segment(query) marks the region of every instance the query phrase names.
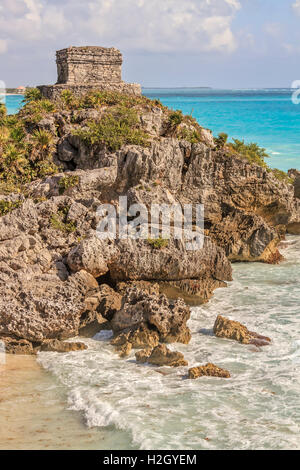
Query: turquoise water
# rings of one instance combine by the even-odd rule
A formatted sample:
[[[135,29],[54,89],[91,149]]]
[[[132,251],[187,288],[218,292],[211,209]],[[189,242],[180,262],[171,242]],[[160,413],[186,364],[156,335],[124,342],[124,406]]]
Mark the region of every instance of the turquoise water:
[[[86,351],[64,354],[46,352],[39,354],[39,362],[56,378],[67,394],[69,409],[81,413],[89,430],[97,428],[108,434],[114,427],[119,449],[131,448],[146,449],[278,449],[300,449],[300,443],[300,284],[298,278],[300,263],[300,237],[289,237],[282,252],[287,260],[278,266],[255,263],[234,264],[234,281],[225,289],[218,289],[208,304],[193,308],[189,323],[192,333],[192,339],[189,345],[170,345],[171,350],[180,350],[189,362],[190,367],[211,362],[230,371],[232,379],[221,379],[205,377],[194,381],[185,379],[187,368],[154,367],[136,363],[133,351],[127,360],[120,359],[109,343],[111,332],[102,332],[93,339],[82,339],[89,346]],[[218,313],[246,324],[250,329],[272,338],[272,345],[260,348],[214,337],[212,329]],[[103,444],[99,439],[98,448]]]
[[[192,114],[202,126],[210,128],[216,136],[219,132],[226,132],[231,138],[245,139],[246,142],[256,142],[261,146],[266,148],[270,156],[267,162],[271,167],[286,171],[291,168],[300,168],[300,106],[292,103],[290,89],[239,90],[228,90],[196,89],[189,88],[185,89],[143,89],[143,94],[151,98],[158,98],[168,107],[181,110],[186,114]],[[7,96],[6,100],[9,113],[15,113],[22,103],[23,96]]]
[[[8,114],[15,114],[22,105],[22,100],[23,102],[24,96],[22,95],[9,95],[11,96],[6,96],[5,102],[7,109]]]
[[[180,350],[192,366],[212,362],[231,371],[232,379],[203,378],[195,381],[183,380],[187,368],[171,369],[167,367],[159,368],[136,364],[133,352],[127,360],[119,359],[109,342],[110,332],[102,332],[92,339],[82,339],[88,346],[88,350],[70,354],[41,353],[38,360],[50,374],[41,386],[47,386],[49,377],[53,377],[53,385],[58,384],[68,398],[64,406],[84,419],[85,428],[78,426],[82,436],[80,448],[87,448],[150,449],[300,449],[300,285],[299,280],[300,258],[300,237],[290,237],[281,249],[286,261],[278,266],[255,263],[234,264],[234,281],[225,289],[218,289],[208,304],[193,308],[189,325],[193,334],[190,345],[170,345],[171,349]],[[212,129],[215,134],[225,130],[230,136],[258,142],[272,152],[271,165],[283,169],[299,166],[300,151],[297,132],[300,128],[300,106],[291,104],[289,90],[232,91],[191,90],[143,90],[147,96],[158,97],[166,105],[194,115],[202,125]],[[218,314],[240,321],[253,330],[272,338],[272,344],[263,349],[213,337],[212,328]],[[21,97],[8,97],[9,112],[13,112],[20,103]],[[68,448],[78,448],[77,436],[69,435]],[[60,435],[53,431],[53,448],[61,448]],[[91,434],[92,443],[84,440],[93,431],[101,431],[101,435]]]
[[[291,168],[300,168],[300,106],[291,102],[291,89],[239,90],[216,90],[186,89],[144,89],[142,93],[151,98],[159,98],[165,106],[175,109],[180,109],[186,114],[192,114],[202,126],[210,128],[216,136],[219,132],[225,132],[232,138],[245,139],[246,142],[255,142],[268,150],[270,157],[266,162],[272,167],[287,171]]]

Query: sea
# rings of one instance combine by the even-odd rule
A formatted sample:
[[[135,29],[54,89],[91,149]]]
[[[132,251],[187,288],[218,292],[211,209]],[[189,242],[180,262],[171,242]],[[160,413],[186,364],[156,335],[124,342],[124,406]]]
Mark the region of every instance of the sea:
[[[190,345],[173,344],[169,348],[183,352],[191,367],[211,362],[230,371],[231,379],[203,378],[194,381],[186,379],[186,369],[137,365],[133,353],[126,359],[119,359],[110,345],[111,331],[101,332],[91,339],[80,339],[88,344],[88,349],[82,352],[63,354],[42,352],[33,364],[22,358],[9,358],[6,368],[0,365],[0,429],[8,425],[9,437],[0,435],[0,448],[38,449],[42,448],[65,449],[211,449],[300,449],[300,237],[289,235],[280,248],[285,259],[279,266],[256,263],[233,263],[233,281],[225,288],[218,289],[209,303],[193,308],[189,323],[192,333]],[[300,142],[297,131],[300,131],[300,107],[291,103],[291,90],[253,90],[145,89],[144,94],[161,100],[165,105],[191,114],[205,127],[212,129],[215,135],[224,130],[232,138],[243,138],[248,142],[257,142],[270,153],[269,165],[281,169],[300,168]],[[272,338],[272,344],[261,348],[214,337],[212,330],[215,319],[220,314],[243,323],[251,330]],[[20,98],[8,97],[8,104],[12,113],[20,103]]]

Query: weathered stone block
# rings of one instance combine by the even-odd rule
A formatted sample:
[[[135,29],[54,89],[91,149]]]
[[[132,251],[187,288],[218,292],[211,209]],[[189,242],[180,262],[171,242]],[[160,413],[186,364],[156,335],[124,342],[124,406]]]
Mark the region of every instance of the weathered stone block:
[[[72,47],[60,50],[56,52],[56,59],[58,75],[57,84],[73,84],[71,85],[90,83],[104,83],[102,82],[119,83],[122,81],[121,74],[121,69],[123,60],[120,51],[114,48],[108,48],[93,46],[86,47]]]
[[[58,77],[56,85],[46,85],[38,86],[43,96],[48,99],[54,100],[60,97],[62,91],[67,90],[72,91],[74,95],[79,96],[93,90],[109,90],[134,95],[141,95],[141,86],[138,84],[129,84],[122,81],[122,54],[118,49],[93,46],[87,46],[85,47],[71,47],[57,51],[56,56]]]

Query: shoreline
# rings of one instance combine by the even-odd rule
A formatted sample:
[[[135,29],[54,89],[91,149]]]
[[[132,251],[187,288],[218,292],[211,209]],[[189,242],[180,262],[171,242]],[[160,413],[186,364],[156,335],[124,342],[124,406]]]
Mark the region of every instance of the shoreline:
[[[42,367],[35,356],[6,355],[6,364],[0,364],[0,450],[62,450],[66,449],[73,450],[87,449],[94,450],[105,449],[109,444],[113,430],[108,431],[97,428],[90,429],[86,425],[81,413],[68,409],[68,404],[63,387],[56,382],[55,378]]]

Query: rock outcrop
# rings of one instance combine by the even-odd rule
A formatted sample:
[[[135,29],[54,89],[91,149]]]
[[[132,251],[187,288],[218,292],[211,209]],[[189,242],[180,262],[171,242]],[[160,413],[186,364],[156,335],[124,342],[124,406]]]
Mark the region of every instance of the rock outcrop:
[[[225,338],[235,340],[241,343],[246,344],[252,344],[258,346],[265,346],[271,344],[271,339],[254,332],[248,330],[247,327],[236,321],[233,321],[219,315],[216,320],[214,326],[213,330],[215,335],[220,338]]]
[[[89,335],[102,328],[113,328],[115,346],[125,358],[132,348],[158,347],[158,342],[190,342],[190,333],[187,323],[190,311],[182,296],[192,304],[206,302],[217,288],[232,280],[231,261],[251,261],[278,262],[281,258],[277,247],[286,232],[297,233],[300,222],[300,203],[297,193],[297,174],[292,185],[289,179],[279,180],[272,171],[252,163],[228,148],[216,149],[210,132],[202,128],[192,119],[166,109],[157,101],[115,93],[109,94],[87,96],[84,106],[77,106],[78,95],[74,101],[60,98],[55,105],[47,103],[46,110],[36,115],[34,106],[25,108],[18,117],[27,140],[32,139],[35,131],[43,131],[51,143],[48,157],[59,167],[56,172],[45,169],[38,179],[24,184],[14,192],[1,195],[0,240],[0,338],[12,338],[5,340],[11,350],[35,351],[45,340],[63,340],[79,334]],[[144,239],[99,239],[96,230],[101,217],[97,212],[98,205],[111,204],[117,211],[120,196],[127,196],[128,205],[139,203],[149,210],[152,204],[204,204],[204,240],[195,250],[188,250],[186,238],[153,240],[150,235]],[[130,141],[123,134],[113,141],[89,139],[87,131],[107,119],[111,125],[120,115],[125,117],[125,124],[132,121],[133,135]],[[216,334],[243,342],[262,342],[268,340],[247,330],[219,320],[215,325]],[[33,160],[43,162],[43,149],[39,148]],[[148,217],[141,216],[141,226],[148,228]],[[199,226],[193,237],[203,235],[203,230]],[[70,76],[77,71],[71,70],[61,72]]]
[[[174,352],[167,348],[166,345],[160,344],[153,349],[154,350],[148,349],[144,350],[136,353],[136,358],[137,362],[143,363],[147,362],[150,364],[158,366],[165,366],[176,367],[187,366],[188,362],[184,358],[183,354],[179,352]]]
[[[195,367],[190,369],[189,368],[188,375],[189,379],[197,379],[197,378],[205,376],[223,378],[229,378],[231,377],[230,372],[225,369],[220,368],[215,365],[211,363],[209,363],[204,366]]]
[[[37,352],[37,348],[35,348],[31,342],[24,339],[21,339],[10,337],[1,336],[1,340],[4,344],[5,349],[5,353],[9,354],[22,355],[32,355],[36,353]],[[2,352],[2,347],[1,350]]]
[[[82,351],[87,349],[87,347],[84,343],[80,342],[72,342],[60,341],[56,339],[52,340],[48,340],[43,342],[40,348],[40,351],[65,353],[70,352]]]
[[[136,288],[129,288],[123,298],[121,309],[115,314],[111,322],[112,328],[117,335],[125,331],[131,331],[129,341],[136,343],[146,341],[145,346],[151,346],[154,339],[157,340],[157,334],[160,341],[169,342],[181,342],[187,344],[190,340],[191,335],[186,323],[190,317],[190,308],[180,299],[173,301],[168,300],[166,296],[162,295],[158,296],[148,294]],[[152,333],[153,329],[156,334]]]

